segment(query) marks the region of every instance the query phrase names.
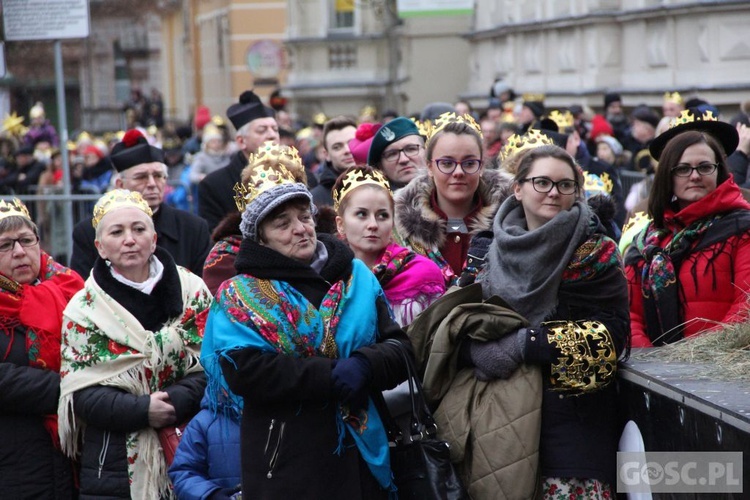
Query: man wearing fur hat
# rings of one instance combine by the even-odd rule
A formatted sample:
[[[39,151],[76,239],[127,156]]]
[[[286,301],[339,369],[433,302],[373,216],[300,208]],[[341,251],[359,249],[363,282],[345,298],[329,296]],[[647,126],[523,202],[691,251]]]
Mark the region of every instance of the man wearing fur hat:
[[[405,117],[399,117],[390,121],[378,130],[371,143],[368,155],[368,165],[381,170],[388,179],[392,190],[396,190],[404,186],[419,174],[425,172],[427,167],[425,157],[424,140],[414,122]]]
[[[204,220],[185,211],[179,210],[163,203],[168,175],[162,150],[150,145],[142,134],[136,130],[131,130],[113,147],[110,159],[117,172],[115,183],[116,187],[139,192],[146,201],[153,212],[153,220],[157,235],[157,245],[170,253],[177,264],[186,268],[200,276],[211,245],[207,224]],[[84,279],[89,275],[98,254],[94,244],[95,231],[90,218],[77,223],[73,231],[73,251],[70,267],[80,274]]]
[[[253,91],[249,90],[242,93],[238,102],[230,106],[227,110],[227,117],[236,129],[235,140],[239,150],[232,156],[229,165],[206,176],[198,186],[198,214],[206,220],[211,232],[226,214],[236,210],[233,187],[240,179],[241,172],[247,164],[248,155],[254,152],[266,141],[279,142],[279,130],[273,109],[265,106]]]

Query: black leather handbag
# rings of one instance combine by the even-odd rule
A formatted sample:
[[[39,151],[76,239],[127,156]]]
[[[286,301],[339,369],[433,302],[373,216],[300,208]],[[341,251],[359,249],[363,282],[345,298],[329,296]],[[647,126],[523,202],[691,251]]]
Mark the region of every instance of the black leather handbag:
[[[407,436],[390,418],[389,427],[391,468],[393,473],[399,499],[439,500],[468,500],[469,497],[450,458],[450,451],[448,443],[437,438],[437,428],[432,415],[423,398],[421,385],[413,361],[404,350],[400,342],[390,339],[385,342],[397,345],[408,369],[408,381],[411,403],[411,417],[410,432]]]

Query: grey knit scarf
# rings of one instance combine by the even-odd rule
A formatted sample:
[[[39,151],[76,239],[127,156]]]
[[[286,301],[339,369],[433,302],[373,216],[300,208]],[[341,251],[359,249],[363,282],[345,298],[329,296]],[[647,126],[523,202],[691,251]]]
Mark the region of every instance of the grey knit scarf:
[[[522,204],[511,195],[501,204],[493,224],[494,237],[488,252],[488,260],[482,282],[485,297],[496,295],[505,300],[514,310],[527,318],[533,326],[537,326],[556,310],[558,290],[564,270],[570,261],[576,249],[590,230],[588,225],[592,215],[587,203],[578,201],[568,211],[563,211],[539,228],[529,232]]]

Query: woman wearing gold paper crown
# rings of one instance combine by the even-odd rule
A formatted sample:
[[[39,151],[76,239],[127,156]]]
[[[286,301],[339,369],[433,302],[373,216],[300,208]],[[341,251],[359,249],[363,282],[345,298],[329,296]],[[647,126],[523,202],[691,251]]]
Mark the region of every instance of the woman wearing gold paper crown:
[[[715,119],[711,112],[702,113],[695,108],[686,110],[672,122],[670,128],[651,143],[650,152],[659,162],[648,201],[648,215],[652,222],[635,237],[625,255],[626,270],[630,288],[632,346],[643,347],[665,344],[731,323],[746,321],[748,317],[747,295],[750,290],[750,205],[743,197],[727,168],[726,157],[737,147],[739,136],[735,127]]]
[[[57,263],[40,248],[38,230],[27,209],[19,200],[0,201],[0,439],[0,496],[8,498],[74,498],[74,472],[69,461],[61,452],[58,436],[57,409],[60,392],[60,355],[62,312],[70,299],[83,285],[83,281],[77,273]]]
[[[395,195],[395,223],[399,242],[434,261],[442,270],[447,286],[455,283],[467,259],[470,241],[473,235],[490,228],[492,219],[502,200],[509,194],[510,178],[507,173],[484,168],[483,143],[479,125],[468,115],[459,116],[453,113],[445,113],[438,118],[426,144],[427,171],[415,178]]]
[[[333,187],[334,208],[337,214],[336,221],[339,235],[346,241],[356,257],[364,262],[376,275],[392,308],[396,321],[404,327],[410,324],[416,316],[445,292],[445,282],[438,266],[425,257],[392,242],[393,222],[393,199],[388,181],[380,171],[364,166],[350,168],[340,175]]]
[[[221,285],[207,320],[201,359],[209,377],[208,396],[215,409],[229,397],[238,408],[244,406],[242,428],[242,494],[255,498],[323,498],[340,499],[385,498],[393,488],[386,433],[371,398],[405,380],[406,372],[398,345],[383,342],[395,338],[411,353],[411,347],[405,334],[391,318],[383,292],[372,272],[354,256],[349,248],[332,235],[316,235],[311,194],[279,161],[279,152],[273,149],[253,155],[248,184],[238,186],[238,206],[242,212],[241,230],[243,238],[234,264],[239,274]]]
[[[107,194],[95,204],[93,222],[99,256],[84,288],[72,300],[64,312],[63,323],[61,400],[58,412],[62,448],[70,456],[80,459],[80,488],[82,497],[157,499],[171,495],[165,460],[157,434],[159,428],[185,423],[198,411],[206,380],[199,362],[200,337],[195,321],[210,306],[211,296],[202,280],[184,268],[176,266],[169,253],[157,247],[151,209],[140,193],[118,189]]]
[[[526,326],[494,340],[465,339],[460,348],[460,360],[473,368],[476,379],[487,381],[511,378],[522,365],[540,366],[543,374],[542,411],[539,458],[544,498],[612,498],[615,481],[617,443],[619,435],[614,380],[618,358],[626,349],[628,334],[628,307],[627,286],[615,242],[606,236],[604,227],[583,198],[584,179],[581,169],[566,151],[554,144],[523,149],[515,171],[512,196],[502,203],[494,220],[492,241],[487,253],[485,266],[476,279],[482,284],[485,299],[496,295],[528,321]],[[470,488],[482,488],[478,476]]]

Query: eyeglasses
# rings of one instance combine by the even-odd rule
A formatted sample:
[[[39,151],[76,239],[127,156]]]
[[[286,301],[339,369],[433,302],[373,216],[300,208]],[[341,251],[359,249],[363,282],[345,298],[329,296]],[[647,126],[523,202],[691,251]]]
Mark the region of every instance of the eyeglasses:
[[[39,237],[36,235],[26,235],[19,238],[3,239],[0,240],[0,253],[6,253],[12,250],[17,242],[23,247],[31,247],[35,245],[39,242]]]
[[[690,177],[694,171],[697,171],[700,176],[707,176],[713,174],[718,168],[718,163],[702,163],[695,167],[685,164],[679,164],[671,169],[671,173],[675,176],[680,177]]]
[[[136,183],[140,184],[148,182],[149,177],[153,177],[154,181],[157,182],[165,181],[167,179],[167,175],[162,171],[151,172],[149,171],[145,171],[136,173],[128,177],[131,180]]]
[[[577,181],[566,179],[559,181],[553,181],[546,177],[533,177],[520,180],[519,183],[523,183],[529,181],[531,181],[534,190],[539,193],[545,194],[550,192],[556,187],[559,194],[564,195],[570,195],[576,193],[579,187]]]
[[[482,164],[482,159],[469,159],[461,161],[457,161],[449,158],[439,158],[434,160],[433,160],[439,171],[445,174],[449,175],[454,172],[458,165],[460,165],[462,170],[465,174],[474,174],[479,170]]]
[[[383,161],[391,162],[397,160],[402,152],[407,157],[412,158],[416,156],[421,150],[421,146],[416,144],[412,144],[400,149],[394,149],[383,152],[381,157]]]

